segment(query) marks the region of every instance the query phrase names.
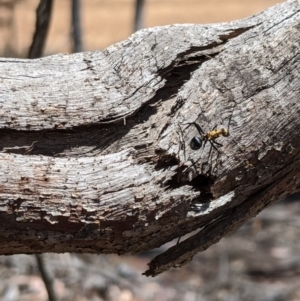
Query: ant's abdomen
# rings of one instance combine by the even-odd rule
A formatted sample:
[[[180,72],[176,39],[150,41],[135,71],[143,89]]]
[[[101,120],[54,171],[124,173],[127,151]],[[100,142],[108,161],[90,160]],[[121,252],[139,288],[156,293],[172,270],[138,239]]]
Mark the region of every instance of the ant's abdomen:
[[[199,137],[193,137],[190,143],[190,146],[192,150],[199,150],[201,147],[203,142],[201,138]]]

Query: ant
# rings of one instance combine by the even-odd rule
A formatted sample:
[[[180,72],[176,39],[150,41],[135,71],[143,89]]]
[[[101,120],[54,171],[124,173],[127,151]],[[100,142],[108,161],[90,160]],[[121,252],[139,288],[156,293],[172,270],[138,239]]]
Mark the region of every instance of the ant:
[[[220,150],[219,152],[218,147],[222,147],[223,145],[215,140],[220,137],[222,136],[224,137],[228,137],[229,135],[229,128],[231,120],[232,114],[231,115],[229,119],[227,130],[226,128],[217,128],[217,125],[214,126],[214,128],[206,133],[202,130],[201,126],[195,122],[189,123],[187,124],[192,125],[194,125],[198,131],[201,137],[197,136],[193,137],[190,142],[190,146],[192,150],[199,150],[202,146],[204,150],[204,148],[207,142],[211,143],[211,147],[209,153],[209,157],[212,149],[212,146],[220,155]]]

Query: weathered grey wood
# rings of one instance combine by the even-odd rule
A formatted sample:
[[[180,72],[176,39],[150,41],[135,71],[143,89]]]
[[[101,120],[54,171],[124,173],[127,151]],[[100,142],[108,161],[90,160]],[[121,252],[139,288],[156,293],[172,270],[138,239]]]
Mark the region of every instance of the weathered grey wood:
[[[1,254],[55,252],[132,253],[153,248],[199,228],[198,233],[155,258],[145,275],[155,275],[171,267],[185,264],[197,253],[234,231],[243,223],[274,202],[300,189],[300,135],[299,131],[300,95],[300,13],[298,1],[293,0],[278,5],[250,18],[224,24],[206,25],[177,25],[147,29],[138,32],[128,39],[105,50],[68,55],[62,54],[35,60],[0,59],[0,201],[1,231],[0,238]],[[206,132],[212,130],[215,124],[226,128],[231,115],[230,136],[217,139],[222,145],[219,155],[207,142],[203,152],[190,150],[189,142],[198,132],[186,123],[197,121]]]

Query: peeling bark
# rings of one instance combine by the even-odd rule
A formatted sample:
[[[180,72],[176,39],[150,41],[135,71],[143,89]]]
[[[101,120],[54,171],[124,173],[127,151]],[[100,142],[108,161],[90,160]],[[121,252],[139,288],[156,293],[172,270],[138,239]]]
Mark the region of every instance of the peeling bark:
[[[56,252],[133,253],[153,248],[199,228],[199,232],[155,258],[145,274],[154,276],[174,266],[180,266],[191,260],[194,255],[234,231],[246,221],[274,202],[300,189],[300,134],[299,130],[300,96],[300,13],[298,1],[293,0],[278,5],[250,18],[228,23],[209,25],[176,25],[146,29],[136,33],[127,40],[100,51],[81,53],[69,55],[61,54],[34,60],[0,59],[0,176],[1,254]],[[216,125],[218,129],[227,127],[230,118],[229,137],[220,137],[216,140],[223,145],[218,152],[207,143],[203,150],[195,151],[188,146],[192,137],[199,135],[196,129],[187,123],[197,122],[207,133]]]

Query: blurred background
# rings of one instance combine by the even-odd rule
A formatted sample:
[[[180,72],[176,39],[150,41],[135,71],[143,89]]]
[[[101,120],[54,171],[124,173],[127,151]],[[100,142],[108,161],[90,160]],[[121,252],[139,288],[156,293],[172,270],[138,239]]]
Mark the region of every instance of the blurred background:
[[[133,33],[136,13],[136,4],[140,2],[143,9],[141,27],[149,27],[167,25],[177,23],[195,23],[200,24],[230,21],[251,16],[282,1],[274,0],[253,0],[249,1],[235,0],[145,0],[141,1],[133,0],[79,0],[83,51],[103,49],[115,43],[125,39]],[[35,28],[36,12],[39,0],[0,0],[0,56],[26,57],[31,44]],[[53,0],[49,30],[43,55],[49,55],[61,52],[73,52],[72,29],[72,0]]]
[[[171,242],[158,249],[133,256],[74,254],[45,254],[41,256],[20,255],[8,256],[0,256],[0,300],[6,301],[23,300],[45,300],[142,301],[163,301],[167,300],[182,301],[300,301],[300,222],[299,218],[300,208],[299,195],[294,195],[262,212],[259,216],[248,222],[234,234],[194,257],[192,262],[181,268],[176,268],[154,278],[147,278],[141,275],[147,268],[147,262],[177,242]],[[0,57],[36,57],[65,52],[71,53],[81,51],[100,50],[127,38],[137,29],[179,23],[193,23],[202,24],[229,21],[251,16],[281,1],[274,0],[254,0],[250,1],[234,0],[108,0],[45,0],[52,4],[48,7],[49,27],[48,34],[39,46],[42,50],[30,56],[36,30],[37,8],[42,1],[36,0],[0,0]]]

